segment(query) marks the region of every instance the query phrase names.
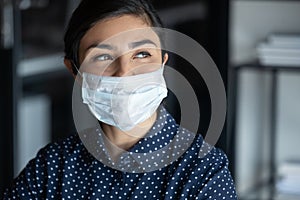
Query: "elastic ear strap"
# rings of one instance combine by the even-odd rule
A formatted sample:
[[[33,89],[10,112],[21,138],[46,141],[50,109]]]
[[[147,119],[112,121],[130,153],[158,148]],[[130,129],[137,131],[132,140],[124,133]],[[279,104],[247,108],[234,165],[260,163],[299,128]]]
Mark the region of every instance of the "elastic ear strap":
[[[79,69],[73,60],[70,60],[72,64],[75,68],[77,70],[77,74],[78,72],[81,77],[82,77],[82,75],[80,71],[79,70]]]

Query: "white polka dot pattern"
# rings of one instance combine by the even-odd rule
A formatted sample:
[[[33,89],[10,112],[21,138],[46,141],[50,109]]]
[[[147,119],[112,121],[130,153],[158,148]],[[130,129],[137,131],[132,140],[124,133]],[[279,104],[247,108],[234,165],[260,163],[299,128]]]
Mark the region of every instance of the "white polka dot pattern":
[[[232,178],[228,169],[228,161],[226,155],[219,149],[210,146],[204,142],[202,136],[198,134],[187,150],[176,160],[167,166],[153,171],[141,173],[130,173],[122,171],[109,167],[96,159],[90,154],[82,143],[78,135],[73,135],[62,141],[48,145],[44,148],[40,150],[35,159],[31,160],[19,176],[15,179],[12,187],[7,189],[4,195],[4,199],[140,199],[208,199],[216,200],[225,199],[238,199],[235,190]],[[163,130],[164,134],[157,134],[152,137],[144,138],[133,147],[133,152],[146,152],[153,151],[160,147],[165,146],[166,142],[175,137],[172,133],[178,126],[169,114],[165,124],[157,124],[152,128]],[[198,156],[202,149],[208,149],[210,150],[205,157]],[[205,148],[201,148],[202,145],[209,146]],[[164,127],[162,129],[158,125]]]
[[[177,125],[174,120],[166,110],[162,106],[158,111],[158,116],[152,128],[148,132],[145,137],[140,140],[137,144],[127,151],[122,150],[114,145],[110,145],[110,149],[114,148],[121,153],[120,157],[117,161],[113,161],[110,156],[110,154],[107,150],[107,145],[110,144],[109,140],[103,132],[100,126],[99,126],[85,130],[79,133],[80,138],[87,150],[98,160],[104,164],[112,168],[130,173],[139,173],[150,172],[168,166],[179,158],[182,154],[186,152],[194,140],[197,135]]]

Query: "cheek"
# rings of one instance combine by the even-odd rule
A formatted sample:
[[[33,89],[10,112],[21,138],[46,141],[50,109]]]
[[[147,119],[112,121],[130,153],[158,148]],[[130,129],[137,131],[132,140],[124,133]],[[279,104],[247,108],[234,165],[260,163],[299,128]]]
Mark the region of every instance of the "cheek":
[[[161,64],[163,60],[162,58],[162,54],[161,50],[156,50],[153,54],[153,62],[159,64]]]

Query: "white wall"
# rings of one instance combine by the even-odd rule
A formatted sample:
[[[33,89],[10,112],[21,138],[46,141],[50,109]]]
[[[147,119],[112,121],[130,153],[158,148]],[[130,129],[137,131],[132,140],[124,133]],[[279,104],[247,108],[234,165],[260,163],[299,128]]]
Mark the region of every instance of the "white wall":
[[[246,191],[260,179],[264,179],[269,171],[268,167],[269,160],[267,148],[269,138],[269,119],[268,115],[270,86],[270,75],[252,70],[243,70],[240,75],[238,104],[237,123],[237,163],[236,161],[237,174],[236,184],[239,193]],[[300,1],[258,1],[236,0],[231,2],[230,37],[230,44],[231,54],[230,61],[233,66],[255,59],[255,47],[257,43],[265,39],[268,34],[275,32],[300,32]],[[300,139],[300,106],[298,106],[300,98],[300,72],[298,73],[283,73],[279,75],[278,114],[277,132],[279,141],[277,147],[278,162],[291,158],[296,158],[300,159],[300,146],[297,144]]]
[[[43,147],[51,141],[51,132],[50,128],[51,116],[51,103],[49,98],[45,95],[37,95],[35,96],[25,97],[20,100],[18,107],[18,129],[14,146],[15,150],[15,162],[14,176],[16,177],[29,161],[35,157],[38,150]]]

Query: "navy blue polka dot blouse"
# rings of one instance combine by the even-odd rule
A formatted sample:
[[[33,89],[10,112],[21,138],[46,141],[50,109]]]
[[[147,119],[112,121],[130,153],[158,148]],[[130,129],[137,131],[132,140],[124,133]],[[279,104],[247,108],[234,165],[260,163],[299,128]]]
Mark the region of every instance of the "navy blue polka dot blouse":
[[[195,135],[184,129],[180,128],[169,114],[164,114],[159,113],[160,120],[165,117],[163,124],[158,120],[149,132],[150,136],[143,138],[127,152],[122,154],[119,163],[114,163],[105,152],[101,158],[90,152],[78,134],[71,136],[60,142],[53,143],[40,150],[35,158],[29,162],[25,168],[14,181],[12,187],[7,189],[4,195],[4,199],[119,199],[189,199],[210,199],[214,200],[231,199],[237,199],[236,193],[232,178],[228,169],[228,161],[226,155],[220,150],[205,143],[200,135]],[[94,132],[100,136],[94,143],[103,148],[103,136],[96,128]],[[142,156],[154,152],[160,152],[155,155]],[[159,163],[165,163],[161,167]],[[171,145],[172,141],[177,141]]]

